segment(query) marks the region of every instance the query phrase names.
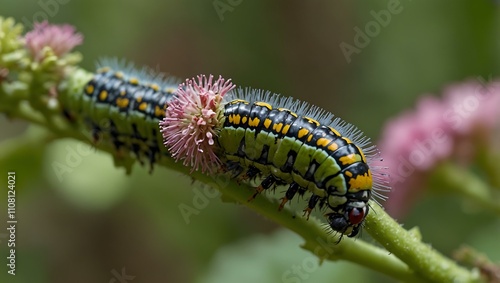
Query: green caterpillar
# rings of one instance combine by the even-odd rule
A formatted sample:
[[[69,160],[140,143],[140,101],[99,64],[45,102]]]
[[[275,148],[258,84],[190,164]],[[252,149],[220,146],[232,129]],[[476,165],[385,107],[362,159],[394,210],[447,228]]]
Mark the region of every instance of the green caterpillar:
[[[368,146],[369,142],[358,130],[338,119],[333,119],[333,115],[298,101],[248,89],[235,95],[241,99],[230,100],[226,105],[224,113],[225,119],[219,138],[220,145],[223,150],[227,167],[242,179],[249,179],[259,175],[264,179],[256,189],[254,197],[261,192],[277,185],[289,185],[279,207],[279,210],[298,193],[302,196],[306,191],[311,193],[305,212],[308,216],[318,203],[322,208],[325,204],[333,211],[326,215],[330,226],[333,230],[352,237],[358,233],[362,223],[369,210],[368,203],[374,193],[380,195],[376,190],[387,190],[387,183],[383,182],[374,184],[374,180],[383,180],[383,174],[375,172],[375,179],[368,163],[377,155],[376,148]],[[368,160],[362,149],[370,154]]]
[[[174,79],[165,80],[149,76],[145,70],[137,72],[131,64],[109,60],[103,60],[96,74],[87,82],[81,95],[73,97],[63,97],[61,102],[66,116],[75,121],[74,116],[80,117],[91,130],[94,142],[107,141],[111,142],[117,151],[122,154],[133,152],[141,163],[144,156],[149,162],[151,171],[156,160],[162,155],[169,155],[168,151],[162,144],[162,137],[158,129],[158,123],[165,115],[164,109],[166,102],[172,99],[177,86]]]

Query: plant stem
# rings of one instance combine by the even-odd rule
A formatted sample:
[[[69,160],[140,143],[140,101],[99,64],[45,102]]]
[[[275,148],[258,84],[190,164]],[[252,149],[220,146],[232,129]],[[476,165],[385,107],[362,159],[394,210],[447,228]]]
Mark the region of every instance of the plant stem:
[[[436,251],[431,246],[420,241],[420,239],[406,230],[398,223],[394,220],[378,205],[372,204],[372,213],[368,214],[365,222],[366,229],[370,235],[392,253],[408,265],[416,273],[430,282],[481,282],[478,274],[474,274],[462,267],[458,266],[455,262]]]
[[[406,282],[427,282],[413,273],[404,262],[382,249],[358,239],[349,238],[344,236],[338,244],[338,235],[332,235],[329,228],[325,228],[321,222],[312,217],[308,220],[287,209],[280,212],[278,210],[278,203],[261,195],[252,201],[248,201],[249,196],[254,192],[254,188],[245,184],[239,184],[223,175],[213,176],[204,175],[198,172],[190,173],[188,168],[178,163],[172,163],[168,168],[190,175],[198,181],[216,188],[225,196],[237,202],[283,226],[288,228],[298,234],[305,240],[305,244],[301,247],[310,251],[322,260],[326,259],[331,260],[337,260],[341,259],[350,261],[380,272],[397,279]]]
[[[488,184],[487,184],[476,175],[452,163],[448,162],[442,164],[435,169],[430,179],[430,184],[434,189],[434,191],[438,191],[462,195],[467,200],[477,205],[483,209],[489,210],[499,216],[500,216],[500,200],[492,194],[497,190],[492,190]]]

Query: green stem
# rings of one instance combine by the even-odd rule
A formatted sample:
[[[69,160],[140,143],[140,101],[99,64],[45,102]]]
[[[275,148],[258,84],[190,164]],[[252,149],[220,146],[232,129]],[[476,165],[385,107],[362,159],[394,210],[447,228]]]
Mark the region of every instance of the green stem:
[[[447,258],[435,250],[429,245],[421,242],[419,238],[412,233],[402,228],[402,226],[390,217],[380,206],[372,204],[372,213],[368,214],[365,223],[366,229],[370,235],[392,253],[408,265],[417,274],[430,282],[481,282],[478,275],[472,273],[464,268],[459,266],[453,261]]]
[[[492,190],[491,187],[476,175],[450,162],[442,164],[435,169],[430,179],[430,185],[433,187],[434,191],[438,191],[462,195],[464,199],[476,204],[483,209],[489,210],[499,216],[500,216],[500,200],[493,194],[497,190]]]
[[[254,200],[249,203],[248,199],[254,191],[253,187],[246,185],[237,183],[222,176],[209,176],[199,173],[195,173],[191,175],[197,180],[216,188],[226,196],[246,206],[252,210],[293,231],[300,235],[305,241],[303,248],[308,250],[315,254],[321,259],[336,260],[341,259],[350,261],[380,272],[397,279],[406,282],[426,282],[411,271],[406,264],[386,251],[375,246],[358,239],[354,239],[343,237],[341,242],[338,244],[338,235],[332,235],[330,230],[325,228],[317,219],[312,218],[308,220],[287,209],[280,212],[277,209],[279,204],[263,196],[259,196]],[[188,174],[188,169],[183,166],[176,166],[175,170]]]
[[[500,152],[492,151],[492,146],[484,145],[486,146],[478,146],[477,163],[480,167],[485,173],[491,186],[497,190],[500,190],[500,171],[498,165],[498,161],[500,158]]]

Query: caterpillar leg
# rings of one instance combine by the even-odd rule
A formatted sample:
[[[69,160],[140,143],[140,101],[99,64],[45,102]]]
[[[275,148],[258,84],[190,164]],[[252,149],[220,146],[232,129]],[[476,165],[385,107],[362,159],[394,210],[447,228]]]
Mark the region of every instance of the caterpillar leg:
[[[134,154],[141,165],[142,166],[144,165],[144,161],[142,160],[141,151],[141,145],[136,142],[132,142],[131,146],[131,150]]]
[[[256,196],[262,192],[263,191],[268,189],[273,185],[275,184],[277,180],[274,176],[270,175],[271,176],[266,177],[256,189],[256,192],[250,197],[248,201],[251,201],[256,198]]]
[[[300,187],[297,183],[293,182],[290,186],[286,192],[284,197],[282,199],[281,197],[281,202],[278,209],[280,212],[284,207],[285,205],[290,199],[291,201],[299,189]]]
[[[245,174],[241,175],[239,182],[244,181],[250,180],[258,175],[260,172],[258,169],[252,166],[247,170],[247,172]]]
[[[237,176],[241,176],[244,171],[244,168],[237,162],[231,161],[229,161],[227,162],[221,166],[222,173],[230,172],[232,173],[231,178],[236,179],[239,177]]]
[[[159,149],[156,147],[151,147],[149,151],[147,153],[150,166],[149,170],[149,174],[153,174],[154,164],[156,160],[156,155],[159,154]]]
[[[132,152],[134,153],[141,166],[144,166],[144,162],[142,159],[142,153],[146,151],[143,149],[143,145],[147,142],[147,139],[141,136],[136,124],[135,123],[131,125],[133,130],[130,140]]]
[[[313,194],[309,200],[308,205],[309,206],[304,209],[304,216],[308,217],[307,218],[308,221],[309,219],[309,217],[312,211],[315,207],[320,199],[320,196]]]
[[[102,133],[101,129],[96,126],[93,126],[91,131],[92,133],[92,141],[94,145],[99,143],[102,139]]]

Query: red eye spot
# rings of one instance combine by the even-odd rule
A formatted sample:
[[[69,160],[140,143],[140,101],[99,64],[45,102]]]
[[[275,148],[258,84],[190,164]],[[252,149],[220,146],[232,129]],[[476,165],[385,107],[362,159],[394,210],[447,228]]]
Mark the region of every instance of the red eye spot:
[[[351,224],[354,225],[358,224],[363,221],[363,220],[365,216],[365,208],[353,208],[349,213],[348,217]]]

